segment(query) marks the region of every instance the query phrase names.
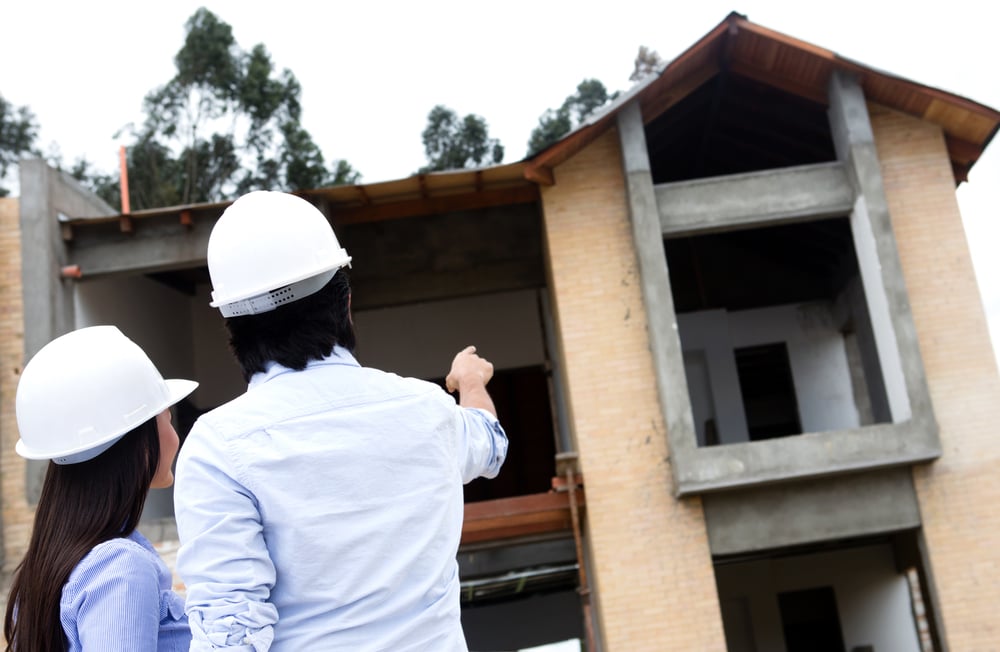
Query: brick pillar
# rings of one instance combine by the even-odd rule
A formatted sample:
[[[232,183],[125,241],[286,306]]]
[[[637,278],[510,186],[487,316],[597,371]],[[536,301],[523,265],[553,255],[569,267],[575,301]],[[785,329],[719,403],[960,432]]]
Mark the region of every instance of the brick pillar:
[[[1000,640],[1000,623],[995,610],[1000,598],[1000,470],[1000,448],[997,429],[1000,422],[1000,384],[985,317],[955,193],[955,184],[940,127],[873,104],[870,110],[889,212],[893,225],[944,454],[937,462],[915,468],[914,477],[939,605],[950,650],[993,650]]]
[[[726,650],[703,512],[699,499],[674,499],[664,421],[659,405],[625,191],[617,131],[611,130],[555,170],[556,185],[543,189],[542,197],[550,280],[566,382],[571,426],[586,484],[586,524],[599,624],[606,652],[722,651]]]
[[[19,215],[19,200],[14,198],[0,198],[0,496],[2,500],[2,570],[5,577],[19,562],[27,546],[33,514],[25,495],[25,461],[15,454],[14,448],[18,437],[15,416],[15,397],[17,382],[24,362],[23,317]],[[0,587],[3,593],[0,602],[6,599],[6,581]]]

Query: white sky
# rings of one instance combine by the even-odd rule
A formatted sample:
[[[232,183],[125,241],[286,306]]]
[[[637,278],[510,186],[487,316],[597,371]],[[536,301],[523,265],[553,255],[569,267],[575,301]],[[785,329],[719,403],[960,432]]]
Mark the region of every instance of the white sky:
[[[302,83],[303,123],[328,158],[346,158],[370,182],[409,176],[425,162],[420,138],[429,110],[436,104],[483,116],[506,148],[507,163],[522,158],[530,132],[545,109],[558,106],[583,78],[598,78],[611,90],[626,89],[638,45],[648,45],[667,60],[681,53],[735,10],[751,21],[829,49],[857,61],[1000,109],[1000,75],[997,71],[1000,3],[993,0],[955,0],[945,3],[857,0],[821,3],[769,0],[673,2],[666,0],[615,0],[603,3],[559,0],[511,0],[493,3],[451,0],[346,2],[227,0],[141,2],[118,0],[67,1],[15,0],[4,5],[0,41],[0,92],[9,103],[29,106],[39,121],[43,149],[57,148],[68,165],[83,155],[104,172],[116,170],[118,144],[113,134],[129,122],[140,120],[143,95],[169,80],[175,70],[173,58],[183,42],[185,20],[204,5],[233,27],[234,37],[244,50],[264,42],[278,68],[289,68]],[[957,193],[995,341],[1000,342],[1000,175],[1000,142],[992,143]]]

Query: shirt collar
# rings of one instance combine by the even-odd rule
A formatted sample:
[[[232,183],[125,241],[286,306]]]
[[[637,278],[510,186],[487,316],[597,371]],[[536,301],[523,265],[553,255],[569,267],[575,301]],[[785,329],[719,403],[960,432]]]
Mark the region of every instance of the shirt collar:
[[[335,345],[331,355],[319,360],[312,360],[307,363],[306,369],[314,368],[320,366],[337,365],[361,367],[349,350],[338,345]],[[280,375],[296,371],[273,361],[268,363],[265,371],[256,373],[249,379],[249,388],[265,383]]]

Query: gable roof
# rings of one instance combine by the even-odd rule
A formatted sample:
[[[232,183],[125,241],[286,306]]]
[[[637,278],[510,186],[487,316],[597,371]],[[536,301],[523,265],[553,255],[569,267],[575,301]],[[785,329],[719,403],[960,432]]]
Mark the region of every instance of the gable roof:
[[[724,70],[826,106],[828,81],[835,69],[857,75],[868,100],[942,126],[956,183],[963,182],[1000,126],[1000,111],[955,94],[923,85],[848,59],[836,53],[750,22],[745,16],[733,12],[707,34],[654,75],[634,86],[555,144],[521,161],[478,169],[420,174],[393,181],[302,190],[296,193],[322,207],[335,224],[363,222],[538,201],[538,185],[554,184],[553,170],[614,125],[617,114],[625,105],[637,99],[647,125]],[[77,217],[62,219],[65,239],[72,239],[73,227],[119,221],[123,232],[131,232],[131,218],[176,216],[188,226],[194,217],[217,217],[227,202],[150,209],[119,216]]]
[[[956,182],[962,182],[1000,126],[1000,111],[957,95],[914,82],[851,60],[836,53],[753,23],[742,15],[733,12],[701,39],[665,66],[657,75],[646,79],[561,140],[529,159],[525,172],[527,178],[542,184],[551,183],[552,169],[578,152],[612,125],[619,110],[634,99],[638,99],[645,124],[659,116],[723,70],[737,74],[826,106],[828,81],[835,70],[856,75],[868,100],[936,124],[943,128]]]

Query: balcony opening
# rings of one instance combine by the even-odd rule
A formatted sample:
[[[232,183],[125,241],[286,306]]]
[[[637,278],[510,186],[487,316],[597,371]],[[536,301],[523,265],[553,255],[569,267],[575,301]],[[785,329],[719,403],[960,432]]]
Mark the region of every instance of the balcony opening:
[[[876,342],[876,326],[870,318],[868,287],[862,282],[859,260],[849,220],[844,217],[665,239],[664,244],[698,444],[708,446],[757,441],[812,432],[847,430],[876,423],[893,423],[888,384],[883,365],[886,340],[894,346],[894,338]]]
[[[903,531],[872,537],[831,541],[810,545],[757,551],[753,553],[714,559],[714,568],[728,652],[764,652],[769,649],[790,652],[858,652],[874,650],[892,650],[898,652],[931,652],[940,648],[932,602],[926,591],[926,566],[916,549],[916,531]]]

